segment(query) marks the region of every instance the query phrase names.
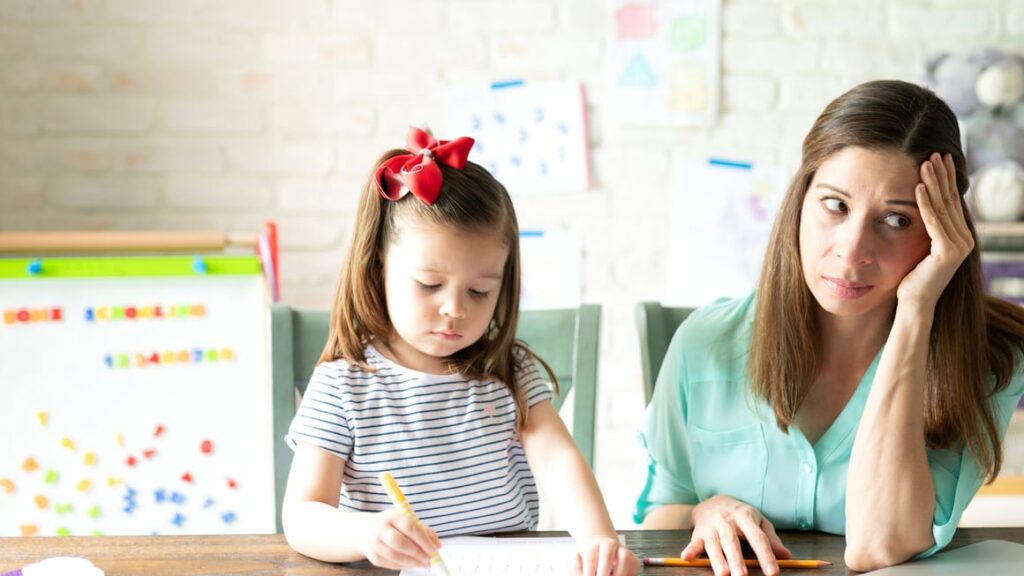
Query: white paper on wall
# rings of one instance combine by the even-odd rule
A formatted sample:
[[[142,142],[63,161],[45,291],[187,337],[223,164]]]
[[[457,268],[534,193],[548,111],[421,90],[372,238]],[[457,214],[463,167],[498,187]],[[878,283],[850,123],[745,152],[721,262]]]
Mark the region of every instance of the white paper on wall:
[[[680,160],[674,167],[674,181],[686,184],[673,192],[669,249],[667,253],[667,289],[664,300],[668,304],[683,306],[699,306],[720,297],[740,297],[755,289],[773,220],[785,188],[783,172],[775,166],[717,159],[703,160]]]
[[[446,127],[440,138],[450,139],[460,136],[469,136],[477,140],[468,158],[485,168],[505,185],[511,195],[579,191],[589,188],[589,159],[583,86],[576,81],[532,83],[513,82],[488,86],[453,88],[445,96]]]
[[[582,251],[579,239],[567,232],[546,230],[523,230],[520,235],[520,241],[522,276],[521,298],[520,305],[522,309],[543,309],[576,307],[580,305],[582,289],[581,278],[581,257]]]
[[[607,42],[605,72],[606,102],[606,116],[610,123],[620,125],[662,126],[710,125],[715,121],[719,107],[721,14],[720,0],[610,0],[606,2]]]

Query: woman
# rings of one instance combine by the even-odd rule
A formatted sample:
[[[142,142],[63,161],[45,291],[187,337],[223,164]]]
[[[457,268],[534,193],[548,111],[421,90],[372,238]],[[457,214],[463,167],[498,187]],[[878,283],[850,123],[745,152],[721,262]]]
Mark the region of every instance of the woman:
[[[968,186],[957,121],[948,107],[929,90],[900,81],[877,81],[859,85],[829,104],[804,140],[802,162],[776,218],[757,292],[743,299],[718,301],[692,314],[675,335],[662,368],[642,434],[650,456],[648,480],[637,504],[636,519],[648,528],[693,528],[693,537],[681,556],[691,559],[706,551],[717,574],[746,574],[739,540],[747,540],[766,575],[778,573],[777,559],[790,557],[775,529],[815,529],[847,536],[846,564],[862,572],[933,554],[950,542],[962,512],[982,483],[998,474],[1007,422],[1023,391],[1024,313],[1015,306],[983,294],[979,254],[963,198]]]

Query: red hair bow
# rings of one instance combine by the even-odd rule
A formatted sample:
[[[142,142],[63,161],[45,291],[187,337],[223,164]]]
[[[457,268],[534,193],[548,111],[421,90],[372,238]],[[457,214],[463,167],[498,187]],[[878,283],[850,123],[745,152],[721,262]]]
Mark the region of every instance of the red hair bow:
[[[438,162],[459,170],[464,169],[470,149],[474,146],[474,139],[467,137],[461,137],[451,141],[437,140],[428,132],[415,127],[410,127],[407,137],[406,149],[410,154],[400,154],[384,162],[379,168],[375,177],[380,194],[386,199],[395,201],[400,199],[410,192],[428,205],[432,205],[438,197],[441,189],[443,178]]]

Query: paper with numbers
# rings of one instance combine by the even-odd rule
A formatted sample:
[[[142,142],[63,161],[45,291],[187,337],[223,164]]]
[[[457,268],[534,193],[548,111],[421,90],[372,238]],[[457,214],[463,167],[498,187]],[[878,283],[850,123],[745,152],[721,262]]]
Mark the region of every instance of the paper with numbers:
[[[455,537],[442,539],[441,554],[452,576],[461,576],[499,574],[507,576],[562,575],[569,573],[576,560],[576,545],[570,537],[505,538],[477,537]],[[435,569],[418,568],[401,570],[401,576],[430,576],[440,573]]]
[[[448,139],[468,135],[476,140],[468,159],[485,168],[506,187],[511,195],[582,191],[589,188],[589,161],[583,88],[577,81],[531,83],[513,82],[501,85],[455,88],[446,93],[446,125],[439,137]]]

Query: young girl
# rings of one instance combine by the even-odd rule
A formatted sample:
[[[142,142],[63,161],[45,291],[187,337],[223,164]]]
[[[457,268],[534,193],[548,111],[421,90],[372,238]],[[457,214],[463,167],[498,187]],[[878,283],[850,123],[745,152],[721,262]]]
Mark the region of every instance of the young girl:
[[[552,393],[535,368],[533,352],[515,340],[520,272],[518,226],[512,203],[504,187],[482,168],[466,160],[474,140],[436,141],[429,133],[411,127],[406,149],[385,153],[362,190],[354,235],[333,306],[329,339],[286,439],[295,451],[283,507],[284,534],[293,549],[320,560],[345,562],[367,558],[377,566],[394,569],[429,565],[429,556],[441,547],[438,535],[479,534],[532,529],[537,525],[538,499],[534,476],[555,505],[575,520],[571,532],[578,544],[577,568],[584,574],[634,575],[640,566],[636,557],[619,543],[594,478],[551,403]],[[395,509],[377,478],[382,471],[391,471],[426,528],[419,527]]]

